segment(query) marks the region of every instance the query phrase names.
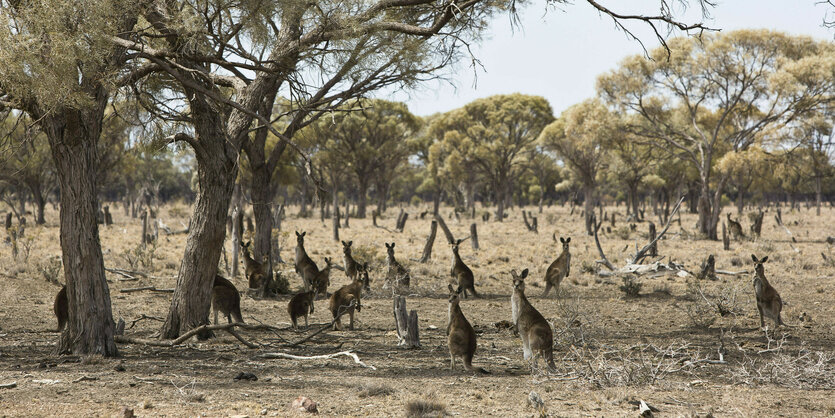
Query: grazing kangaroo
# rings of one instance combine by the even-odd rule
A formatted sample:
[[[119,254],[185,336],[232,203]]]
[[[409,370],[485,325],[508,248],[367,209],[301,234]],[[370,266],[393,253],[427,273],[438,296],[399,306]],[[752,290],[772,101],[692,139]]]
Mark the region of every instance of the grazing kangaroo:
[[[765,328],[764,320],[764,316],[770,318],[775,322],[775,326],[785,325],[781,318],[781,312],[783,304],[780,296],[774,287],[770,285],[765,276],[763,264],[768,260],[768,255],[758,260],[756,256],[752,253],[752,259],[755,263],[755,274],[753,280],[753,284],[755,291],[757,307],[760,318],[761,328]]]
[[[57,294],[54,301],[53,309],[58,321],[58,332],[62,331],[66,324],[68,320],[68,304],[67,289],[65,284]]]
[[[261,287],[261,282],[266,276],[266,272],[268,257],[266,254],[262,257],[261,262],[257,261],[251,256],[249,247],[252,242],[240,243],[244,257],[243,260],[245,264],[245,274],[248,280],[248,286],[252,289],[257,289]]]
[[[297,246],[295,252],[295,270],[298,275],[301,276],[305,290],[311,290],[312,282],[316,277],[319,272],[318,268],[311,258],[309,257],[304,248],[304,237],[306,233],[305,231],[300,234],[296,230],[297,242]]]
[[[394,288],[392,289],[403,289],[408,290],[410,285],[410,274],[395,258],[394,251],[395,243],[390,243],[392,244],[385,243],[387,250],[387,256],[386,260],[388,267],[386,282]]]
[[[524,280],[528,274],[528,269],[524,269],[519,276],[514,269],[510,271],[513,278],[513,292],[511,297],[512,313],[512,319],[522,340],[524,360],[532,362],[532,369],[538,362],[538,356],[543,356],[549,369],[553,372],[556,368],[553,358],[553,335],[551,327],[545,319],[529,302],[524,293],[525,287]]]
[[[212,306],[214,310],[214,323],[218,325],[218,312],[222,313],[227,319],[228,323],[236,322],[239,323],[244,323],[241,312],[240,305],[240,295],[234,284],[224,277],[216,275],[212,291]]]
[[[327,257],[324,258],[326,264],[325,268],[318,272],[313,282],[313,286],[317,293],[328,296],[327,289],[330,283],[330,273],[333,266],[332,259]]]
[[[569,275],[570,267],[570,258],[569,245],[571,238],[564,239],[560,236],[560,240],[563,249],[562,252],[555,261],[551,263],[546,272],[545,279],[546,287],[541,297],[546,297],[552,287],[555,289],[555,294],[559,295],[559,288],[562,280]]]
[[[331,295],[329,302],[329,308],[335,320],[333,330],[342,330],[341,316],[347,313],[350,318],[349,329],[354,330],[354,311],[361,312],[361,294],[363,286],[363,277],[359,276],[349,284],[342,287]],[[368,265],[367,263],[362,266],[361,276],[363,274],[367,276],[367,271]]]
[[[318,289],[315,289],[310,291],[297,294],[289,301],[287,310],[290,316],[293,328],[297,330],[297,318],[303,316],[305,321],[305,328],[308,328],[308,315],[314,313],[314,301],[318,293]]]
[[[475,297],[480,297],[474,288],[474,276],[472,270],[464,263],[459,254],[459,249],[460,243],[464,241],[460,239],[453,244],[451,244],[453,254],[452,267],[450,273],[454,280],[456,280],[458,287],[462,289],[463,293],[462,294],[465,299],[471,294]]]
[[[740,223],[731,219],[731,214],[727,212],[728,227],[733,238],[738,240],[741,238],[746,238],[743,232],[742,227]]]
[[[461,357],[465,369],[469,371],[478,371],[482,373],[489,373],[482,368],[473,369],[472,360],[477,347],[477,339],[474,329],[464,315],[459,305],[461,295],[464,290],[460,287],[455,291],[451,284],[448,287],[450,294],[449,299],[448,322],[447,331],[450,356],[450,370],[454,370],[456,357]]]

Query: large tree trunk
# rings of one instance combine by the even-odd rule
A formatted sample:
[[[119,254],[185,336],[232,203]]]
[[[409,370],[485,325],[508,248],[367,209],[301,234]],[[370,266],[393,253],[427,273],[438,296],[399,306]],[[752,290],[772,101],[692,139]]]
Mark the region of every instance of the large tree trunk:
[[[102,117],[107,98],[99,91],[98,106],[88,113],[68,109],[54,118],[48,117],[41,125],[49,139],[60,187],[60,237],[68,300],[68,322],[60,336],[56,349],[58,353],[93,354],[115,357],[118,353],[113,337],[115,326],[112,316],[109,289],[106,280],[98,231],[97,214],[98,207],[96,177],[97,169],[97,144],[101,131]]]
[[[196,120],[195,127],[204,132],[204,137],[199,140],[194,152],[197,160],[199,187],[186,246],[179,271],[176,285],[169,311],[160,333],[160,338],[172,339],[196,327],[209,323],[211,292],[226,231],[225,227],[227,214],[237,174],[237,153],[231,150],[220,123],[215,124],[215,129],[211,129],[211,121]]]
[[[367,201],[368,181],[361,178],[357,185],[358,189],[356,216],[354,217],[364,219],[366,216]],[[346,210],[345,216],[347,217],[350,215]],[[346,201],[346,208],[347,206],[347,199]]]
[[[36,224],[41,225],[45,224],[44,210],[45,210],[46,201],[43,195],[41,185],[38,183],[31,183],[29,186],[31,192],[36,206]]]
[[[494,185],[494,190],[496,197],[497,206],[497,210],[496,214],[498,222],[503,222],[505,209],[506,199],[506,194],[504,189],[500,186]]]
[[[744,196],[745,192],[742,188],[738,188],[737,195],[736,204],[739,217],[743,214],[744,206]]]
[[[254,249],[253,258],[260,262],[264,254],[271,254],[273,220],[272,213],[273,189],[271,185],[271,173],[264,159],[254,158],[250,155],[250,161],[252,165],[252,179],[250,191],[255,222]],[[262,283],[262,297],[266,296],[265,292],[273,278],[273,272],[272,257],[268,257],[267,263],[266,276]],[[263,155],[263,149],[254,151],[257,155],[260,151]]]

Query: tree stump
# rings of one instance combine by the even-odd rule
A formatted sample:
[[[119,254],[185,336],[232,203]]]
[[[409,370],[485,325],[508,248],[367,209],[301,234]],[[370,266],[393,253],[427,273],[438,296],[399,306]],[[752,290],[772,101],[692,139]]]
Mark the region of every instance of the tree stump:
[[[378,227],[377,222],[378,211],[376,209],[372,211],[372,223],[374,227]]]
[[[421,347],[419,339],[419,329],[417,312],[413,309],[407,316],[406,303],[406,299],[402,296],[395,296],[393,300],[393,309],[396,326],[397,334],[399,338],[398,346],[404,346],[408,348],[417,348]]]
[[[434,220],[431,223],[431,227],[429,236],[423,250],[423,254],[419,260],[420,263],[427,263],[431,257],[432,249],[437,232],[438,222]]]
[[[109,226],[113,224],[113,222],[112,215],[109,210],[109,206],[105,206],[103,207],[104,215],[104,222],[105,226]]]
[[[473,250],[479,250],[478,236],[476,223],[472,223],[470,229],[470,235],[472,247]]]
[[[718,280],[715,271],[715,258],[713,254],[710,254],[707,258],[702,264],[700,273],[698,274],[697,278],[701,280],[705,279]]]
[[[653,222],[649,222],[649,238],[650,242],[654,241],[656,237],[656,227]],[[655,257],[658,255],[657,242],[654,242],[648,251],[648,256]]]
[[[142,227],[141,232],[142,236],[141,243],[144,245],[149,243],[148,226],[148,211],[144,210],[142,213],[141,217],[142,221]]]
[[[406,222],[408,218],[408,212],[403,212],[398,221],[396,226],[396,230],[399,232],[403,232],[405,227]]]
[[[723,247],[726,251],[730,250],[730,241],[729,236],[727,232],[726,224],[723,220],[722,227]]]

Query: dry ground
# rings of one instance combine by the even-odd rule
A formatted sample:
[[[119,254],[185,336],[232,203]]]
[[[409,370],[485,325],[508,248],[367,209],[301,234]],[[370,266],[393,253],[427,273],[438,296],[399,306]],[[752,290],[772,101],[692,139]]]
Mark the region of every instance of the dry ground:
[[[486,297],[462,302],[462,308],[480,335],[475,363],[493,373],[485,376],[449,369],[444,332],[447,312],[446,289],[451,253],[439,234],[430,264],[416,264],[429,229],[429,221],[415,219],[422,208],[411,208],[405,233],[391,232],[398,209],[391,209],[380,222],[390,229],[373,228],[370,220],[351,220],[351,228],[341,230],[343,239],[353,239],[358,257],[371,260],[374,293],[364,299],[356,331],[326,332],[299,347],[284,347],[281,341],[301,339],[307,333],[285,330],[278,333],[241,331],[246,338],[264,345],[263,349],[247,349],[226,333],[215,339],[172,348],[120,344],[120,359],[62,357],[52,354],[57,337],[51,303],[59,286],[47,282],[52,256],[60,255],[56,212],[50,212],[47,227],[28,227],[16,260],[9,244],[0,244],[0,383],[18,382],[15,388],[0,389],[0,416],[112,416],[129,406],[140,416],[294,415],[287,405],[300,394],[315,400],[324,415],[403,416],[410,401],[423,400],[440,403],[446,414],[466,416],[532,416],[538,413],[526,403],[530,391],[538,392],[551,416],[636,416],[637,407],[631,402],[642,399],[659,409],[662,416],[744,415],[832,416],[835,411],[835,327],[832,295],[835,290],[835,266],[820,256],[835,258],[835,251],[822,241],[834,232],[835,210],[827,207],[820,218],[807,209],[782,215],[797,240],[794,251],[784,230],[776,225],[772,210],[766,214],[762,239],[732,244],[732,251],[722,251],[722,243],[691,238],[696,216],[684,213],[681,227],[674,223],[659,252],[695,271],[707,253],[716,254],[719,270],[751,270],[750,253],[771,258],[765,272],[789,305],[784,308],[784,319],[797,327],[760,331],[749,273],[700,283],[673,275],[641,279],[640,297],[626,297],[619,278],[600,278],[590,270],[597,255],[593,238],[582,235],[581,218],[564,207],[548,208],[539,218],[540,234],[526,232],[518,209],[503,223],[478,221],[481,251],[462,245],[462,256],[475,272],[477,289]],[[129,282],[108,274],[114,315],[131,323],[142,315],[164,318],[170,293],[120,293],[122,289],[140,286],[172,287],[186,236],[162,237],[147,266],[130,258],[139,241],[139,223],[116,209],[116,224],[101,230],[106,266],[142,270],[157,277]],[[519,338],[494,324],[510,318],[510,269],[532,269],[527,292],[532,302],[554,326],[559,370],[557,374],[532,373],[522,358]],[[399,259],[412,271],[415,295],[408,297],[408,306],[420,314],[422,350],[398,349],[390,299],[382,289],[384,242],[396,241]],[[292,208],[281,239],[284,260],[292,260],[295,229],[307,231],[307,250],[320,267],[326,255],[341,261],[341,246],[331,240],[330,226],[315,219],[297,219]],[[551,235],[572,236],[572,269],[559,297],[540,298],[544,271],[560,250]],[[618,207],[618,227],[600,237],[611,262],[620,266],[637,241],[644,244],[648,224],[637,224],[637,232],[623,231],[624,207]],[[273,300],[255,300],[245,295],[242,302],[245,320],[287,328],[286,296]],[[277,350],[298,355],[326,354],[350,349],[375,370],[364,368],[345,358],[306,361],[266,360],[258,354]],[[174,205],[161,211],[164,221],[177,230],[190,209]],[[130,336],[150,338],[161,324],[148,318],[125,331]],[[456,237],[467,236],[471,220],[448,221]],[[313,323],[331,320],[324,301],[318,301]],[[290,265],[281,265],[295,290],[301,283]],[[332,290],[348,282],[342,272],[333,272]],[[232,380],[240,372],[255,373],[257,382]],[[723,316],[715,314],[717,303],[731,312]],[[247,282],[240,276],[233,281],[242,290]],[[722,347],[727,364],[716,364]]]

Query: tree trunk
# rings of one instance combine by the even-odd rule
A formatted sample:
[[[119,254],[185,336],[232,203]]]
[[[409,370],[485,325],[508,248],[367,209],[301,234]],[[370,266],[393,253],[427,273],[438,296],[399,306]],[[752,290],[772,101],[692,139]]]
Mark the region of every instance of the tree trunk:
[[[366,216],[367,200],[367,196],[368,182],[366,181],[360,180],[357,185],[358,187],[357,193],[358,191],[356,210],[356,218],[360,218],[364,219]],[[345,213],[346,220],[349,213]],[[347,199],[346,201],[346,208],[347,206]]]
[[[332,217],[333,225],[333,239],[337,242],[339,242],[339,225],[340,221],[339,216],[338,193],[338,190],[334,182],[334,185],[332,191],[332,195],[333,213]],[[335,177],[332,175],[332,181],[335,181]]]
[[[588,185],[584,189],[584,218],[586,231],[589,236],[594,235],[594,228],[592,220],[593,213],[594,207],[594,201],[593,197],[594,189],[592,186]]]
[[[433,215],[438,216],[439,214],[439,209],[441,198],[442,191],[441,190],[437,190],[434,195],[433,200]]]
[[[431,257],[432,250],[436,235],[437,229],[438,224],[436,220],[432,220],[431,225],[430,232],[423,250],[422,256],[419,261],[421,263],[425,263],[429,261]]]
[[[470,237],[473,251],[474,250],[479,250],[479,244],[478,239],[477,228],[476,223],[472,223],[470,229]]]
[[[815,178],[815,185],[816,207],[816,215],[821,216],[822,189],[822,178],[819,176]]]
[[[740,188],[738,188],[736,203],[738,214],[740,218],[743,213],[744,207],[744,190]]]
[[[68,301],[68,321],[60,336],[56,349],[57,353],[96,354],[115,357],[118,353],[113,337],[115,326],[112,316],[109,288],[106,280],[97,222],[97,144],[101,131],[102,116],[107,101],[106,97],[97,97],[99,104],[90,112],[67,110],[52,117],[48,117],[40,124],[48,136],[60,187],[60,238]]]
[[[498,222],[503,222],[504,216],[506,199],[505,197],[505,193],[500,186],[494,185],[494,191],[496,195],[497,210],[496,217]]]
[[[231,278],[237,278],[240,266],[239,263],[239,258],[243,232],[243,212],[241,202],[242,198],[241,196],[242,192],[240,183],[236,183],[233,190],[233,194],[231,202],[232,208],[232,230],[231,228],[232,245]]]
[[[227,157],[226,141],[218,141],[211,138],[206,138],[194,151],[197,159],[199,188],[183,258],[180,266],[176,285],[167,317],[160,331],[160,339],[173,339],[194,328],[209,323],[209,314],[211,302],[211,292],[216,274],[226,230],[225,222],[237,174],[238,165],[235,158]],[[215,135],[226,137],[223,133],[216,132]],[[212,334],[202,334],[201,339]]]

